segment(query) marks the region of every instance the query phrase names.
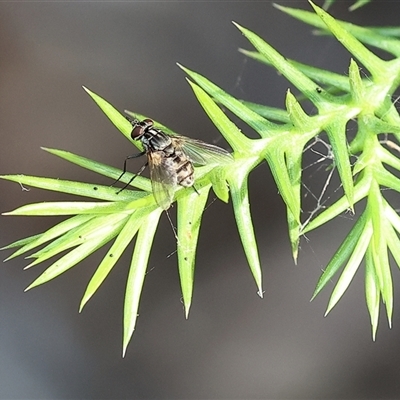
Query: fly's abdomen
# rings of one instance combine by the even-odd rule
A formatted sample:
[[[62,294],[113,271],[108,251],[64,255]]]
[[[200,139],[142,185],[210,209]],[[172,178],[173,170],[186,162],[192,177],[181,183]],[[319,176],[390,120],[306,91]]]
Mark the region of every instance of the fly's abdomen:
[[[174,161],[176,169],[177,181],[178,184],[184,187],[191,187],[194,183],[194,169],[193,164],[184,156],[176,153],[175,154]]]

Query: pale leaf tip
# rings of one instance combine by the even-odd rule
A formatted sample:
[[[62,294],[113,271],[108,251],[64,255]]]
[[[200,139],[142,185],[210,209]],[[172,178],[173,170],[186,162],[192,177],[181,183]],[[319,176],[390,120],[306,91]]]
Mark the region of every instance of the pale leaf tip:
[[[37,264],[37,260],[34,260],[34,261],[24,267],[23,266],[23,270],[27,270],[29,269],[36,264]],[[32,258],[32,255],[25,257],[25,259]]]
[[[327,307],[326,311],[324,315],[325,318],[333,308],[337,302],[333,303],[332,300],[333,299],[331,299]]]
[[[185,319],[187,320],[189,317],[190,306],[186,307],[185,308]]]
[[[242,27],[237,23],[234,21],[232,21],[232,24],[236,26],[240,31]]]
[[[349,7],[348,10],[351,12],[356,10],[361,7],[361,4],[354,3],[354,4]]]
[[[125,358],[127,351],[127,350],[129,343],[130,340],[124,341],[126,340],[124,340],[122,352],[122,358]]]
[[[88,299],[85,298],[85,295],[84,297],[81,301],[81,303],[80,303],[78,312],[81,313],[82,313],[83,309],[87,303]]]
[[[33,286],[31,285],[33,284],[29,285],[26,289],[25,287],[24,292],[26,292],[30,290],[30,288],[31,290]]]
[[[286,8],[277,3],[272,3],[272,6],[282,11]]]

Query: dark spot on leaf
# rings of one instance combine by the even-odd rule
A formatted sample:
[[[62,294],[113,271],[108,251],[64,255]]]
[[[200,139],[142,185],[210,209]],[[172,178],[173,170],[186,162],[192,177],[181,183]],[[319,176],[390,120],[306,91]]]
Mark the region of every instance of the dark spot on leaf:
[[[94,187],[93,190],[95,190],[95,191],[99,189],[96,187]]]

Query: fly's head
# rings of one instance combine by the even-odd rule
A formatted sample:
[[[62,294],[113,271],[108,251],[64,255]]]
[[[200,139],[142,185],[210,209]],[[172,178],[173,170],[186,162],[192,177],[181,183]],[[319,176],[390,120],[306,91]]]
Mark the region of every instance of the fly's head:
[[[143,135],[155,124],[152,120],[148,119],[141,121],[135,119],[131,121],[132,127],[131,137],[135,140],[141,140]]]

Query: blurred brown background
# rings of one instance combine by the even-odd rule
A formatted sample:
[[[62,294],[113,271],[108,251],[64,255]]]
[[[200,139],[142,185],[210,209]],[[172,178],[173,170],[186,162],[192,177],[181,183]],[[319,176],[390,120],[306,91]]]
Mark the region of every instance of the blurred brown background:
[[[259,299],[240,244],[230,205],[215,202],[205,212],[198,252],[194,298],[189,321],[184,320],[175,256],[167,257],[175,248],[175,238],[164,214],[158,231],[144,288],[137,328],[125,359],[121,359],[123,295],[130,257],[127,253],[80,316],[77,311],[82,294],[104,251],[100,251],[55,281],[23,294],[23,290],[45,267],[21,271],[28,262],[21,257],[3,265],[0,274],[0,398],[174,398],[363,399],[400,397],[400,354],[399,299],[395,297],[394,329],[388,329],[383,310],[376,343],[372,342],[364,295],[362,268],[341,302],[326,319],[322,317],[334,282],[314,302],[308,303],[319,275],[352,223],[341,218],[302,241],[298,266],[293,265],[286,227],[285,210],[266,163],[255,170],[250,179],[250,196],[263,269],[265,298]],[[287,57],[346,74],[350,56],[334,39],[312,36],[311,29],[276,10],[270,1],[224,2],[143,2],[9,2],[0,4],[1,174],[18,173],[49,176],[107,184],[111,182],[43,152],[40,146],[63,149],[121,168],[125,156],[135,151],[80,87],[84,84],[120,109],[130,109],[150,116],[180,133],[212,142],[219,141],[220,135],[202,111],[176,62],[198,71],[235,96],[282,108],[289,83],[273,70],[243,57],[237,47],[252,48],[231,23],[232,19],[259,34]],[[330,11],[336,17],[364,25],[398,25],[399,2],[377,1],[349,15],[347,8],[354,1],[338,1]],[[44,230],[57,220],[48,218],[1,217],[0,246]],[[1,212],[8,211],[26,203],[65,199],[70,197],[34,189],[23,192],[18,184],[1,181]],[[279,1],[284,5],[311,9],[306,1]],[[135,171],[143,160],[130,163],[130,171]],[[400,284],[397,268],[393,268],[395,286]],[[311,179],[308,185],[319,185]]]

